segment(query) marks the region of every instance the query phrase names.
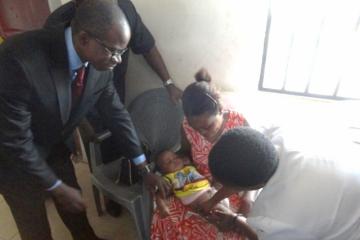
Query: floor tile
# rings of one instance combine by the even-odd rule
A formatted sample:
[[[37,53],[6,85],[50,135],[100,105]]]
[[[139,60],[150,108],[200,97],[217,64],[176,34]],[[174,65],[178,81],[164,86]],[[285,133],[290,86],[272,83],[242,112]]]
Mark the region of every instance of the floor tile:
[[[6,239],[4,240],[10,239],[18,233],[18,231],[16,225],[16,224],[13,218],[10,210],[8,206],[5,201],[1,201],[3,202],[0,202],[0,238]]]
[[[17,234],[12,238],[10,239],[12,240],[21,240],[20,236],[21,235]]]

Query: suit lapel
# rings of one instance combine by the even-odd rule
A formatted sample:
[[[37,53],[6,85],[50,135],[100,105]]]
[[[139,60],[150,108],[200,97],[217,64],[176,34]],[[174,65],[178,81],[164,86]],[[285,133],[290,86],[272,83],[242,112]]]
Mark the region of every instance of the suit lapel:
[[[52,32],[51,61],[52,59],[50,70],[52,75],[52,79],[56,88],[57,97],[61,119],[64,126],[69,119],[71,110],[71,82],[69,66],[67,54],[67,50],[65,40],[64,29],[65,31],[65,26],[60,26],[51,30],[48,30]]]
[[[53,78],[54,83],[56,88],[59,107],[61,117],[63,125],[65,125],[69,118],[71,110],[71,80],[69,75],[69,71],[67,69],[59,68],[52,68],[51,70]]]

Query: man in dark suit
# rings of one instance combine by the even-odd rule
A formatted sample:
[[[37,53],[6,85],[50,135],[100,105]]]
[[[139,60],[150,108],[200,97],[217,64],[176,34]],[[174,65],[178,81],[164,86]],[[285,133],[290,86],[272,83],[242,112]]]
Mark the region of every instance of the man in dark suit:
[[[131,38],[129,42],[129,47],[134,54],[142,54],[148,64],[160,78],[169,95],[169,96],[174,103],[178,103],[182,95],[182,91],[176,86],[169,73],[161,55],[156,45],[154,37],[147,27],[143,22],[134,5],[130,0],[115,0],[124,13],[129,23],[131,31]],[[84,0],[73,0],[61,6],[51,13],[47,19],[44,28],[52,27],[62,23],[68,24],[74,16],[77,8]],[[125,78],[127,70],[129,55],[129,50],[122,56],[122,63],[117,65],[114,69],[114,85],[123,103],[125,99]]]
[[[72,133],[79,122],[95,105],[120,146],[126,149],[126,153],[143,172],[145,182],[151,186],[156,186],[164,193],[167,187],[160,178],[149,172],[139,141],[128,113],[120,101],[112,82],[112,69],[120,62],[131,35],[130,29],[124,13],[109,0],[86,0],[79,7],[70,27],[60,26],[52,29],[27,32],[8,39],[0,46],[0,191],[12,212],[23,240],[43,240],[52,239],[44,205],[45,195],[51,195],[62,219],[75,240],[88,240],[99,239],[94,233],[86,217],[85,207],[70,159],[70,155],[73,148]]]
[[[181,97],[182,92],[175,84],[171,78],[166,66],[160,53],[158,50],[153,36],[147,27],[143,22],[134,5],[130,0],[116,0],[117,5],[122,9],[129,23],[131,33],[131,37],[128,45],[134,54],[142,54],[148,64],[157,74],[161,80],[169,95],[169,96],[174,103],[178,103]],[[44,26],[46,28],[50,28],[60,24],[68,25],[74,17],[77,7],[80,6],[83,0],[73,0],[61,6],[49,15]],[[122,56],[122,62],[115,67],[113,71],[113,77],[114,85],[123,103],[125,102],[125,79],[127,70],[130,51],[126,51]],[[114,140],[111,136],[107,141],[102,144],[102,153],[104,162],[109,162],[123,155],[123,149],[114,148]],[[91,129],[98,133],[102,132],[107,128],[106,123],[102,122],[96,110],[90,113],[87,117],[88,122],[84,121],[82,122],[83,130],[85,125],[87,130]],[[105,199],[105,206],[108,213],[115,217],[120,215],[121,211],[121,207],[113,202]],[[88,133],[83,135],[83,139],[86,146],[88,139],[86,136]],[[91,123],[91,128],[87,123]]]

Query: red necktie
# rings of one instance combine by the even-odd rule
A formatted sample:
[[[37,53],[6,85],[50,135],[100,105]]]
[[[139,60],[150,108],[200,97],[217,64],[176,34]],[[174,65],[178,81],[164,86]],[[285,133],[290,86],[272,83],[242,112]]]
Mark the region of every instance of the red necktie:
[[[82,94],[84,88],[84,84],[85,68],[83,65],[82,67],[76,70],[77,75],[74,81],[74,85],[72,91],[73,89],[73,95],[75,98],[79,98]]]

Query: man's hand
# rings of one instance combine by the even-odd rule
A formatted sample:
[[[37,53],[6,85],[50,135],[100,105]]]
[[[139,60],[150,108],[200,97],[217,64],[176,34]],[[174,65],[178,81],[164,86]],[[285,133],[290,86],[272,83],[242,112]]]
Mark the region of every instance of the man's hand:
[[[66,211],[74,213],[79,213],[85,211],[86,207],[83,199],[79,190],[62,183],[62,184],[53,190],[51,192],[57,204]]]
[[[182,90],[181,90],[173,84],[170,84],[166,86],[167,91],[168,91],[169,96],[171,100],[174,104],[178,104],[180,101],[183,93]]]
[[[170,210],[168,206],[167,207],[166,199],[164,199],[161,197],[159,192],[155,194],[155,199],[157,208],[159,211],[161,218],[162,218],[166,217],[170,215]]]
[[[153,195],[158,191],[160,192],[161,196],[165,199],[169,194],[171,190],[171,186],[170,183],[166,182],[163,178],[153,173],[149,173],[143,176],[145,185],[146,185],[148,189]]]
[[[255,231],[246,223],[246,219],[245,218],[232,213],[216,210],[214,210],[211,215],[209,215],[206,219],[210,222],[216,225],[220,230],[225,232],[229,231],[233,231],[247,237],[247,239],[252,240],[258,240],[258,237]]]

